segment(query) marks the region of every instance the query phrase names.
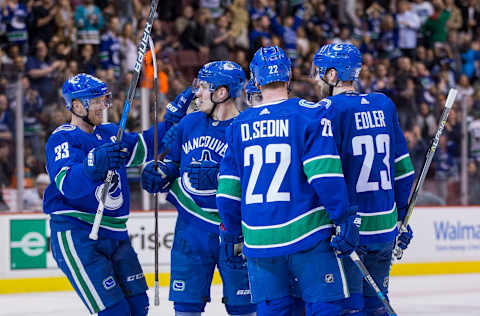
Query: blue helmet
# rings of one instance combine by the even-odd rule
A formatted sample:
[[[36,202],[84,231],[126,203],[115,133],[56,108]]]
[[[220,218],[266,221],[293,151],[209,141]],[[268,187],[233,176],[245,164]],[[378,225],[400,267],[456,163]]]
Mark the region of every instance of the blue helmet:
[[[234,62],[230,61],[215,61],[206,64],[201,68],[196,79],[195,80],[193,86],[193,91],[198,92],[198,85],[200,81],[204,81],[208,83],[211,92],[215,91],[218,87],[226,86],[230,97],[235,98],[239,97],[241,95],[245,81],[245,73],[241,66]]]
[[[252,77],[248,82],[245,89],[246,93],[246,100],[248,105],[250,106],[254,105],[255,101],[260,99],[261,101],[261,92],[256,85],[254,80]]]
[[[110,99],[111,95],[108,89],[106,84],[101,80],[91,75],[83,73],[81,73],[72,77],[65,81],[62,88],[62,94],[66,102],[66,106],[67,110],[72,110],[72,100],[77,99],[81,101],[84,107],[88,110],[89,104],[90,99],[102,96],[106,96],[106,106],[108,107],[112,104]]]
[[[321,47],[315,54],[313,60],[312,75],[315,79],[317,75],[321,78],[323,78],[327,70],[333,68],[338,72],[338,79],[341,81],[352,81],[357,80],[362,66],[362,56],[359,50],[353,44],[329,44]]]
[[[272,46],[270,47],[263,47],[257,50],[250,64],[251,77],[253,78],[258,86],[263,86],[275,82],[289,82],[291,77],[291,62],[289,58],[281,48],[277,46]]]

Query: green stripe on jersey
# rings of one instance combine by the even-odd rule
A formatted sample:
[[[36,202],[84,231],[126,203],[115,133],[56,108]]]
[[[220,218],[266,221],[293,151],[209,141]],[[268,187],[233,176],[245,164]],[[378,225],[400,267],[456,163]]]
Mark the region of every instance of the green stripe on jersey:
[[[244,237],[245,245],[251,248],[269,248],[285,246],[301,241],[315,232],[333,227],[333,225],[327,213],[323,207],[318,207],[303,214],[285,223],[277,225],[254,227],[256,226],[249,226],[242,221],[242,229]]]
[[[127,167],[133,167],[138,166],[144,163],[146,159],[147,155],[147,149],[145,141],[142,134],[138,134],[138,139],[136,144],[131,155],[131,157],[127,164]]]
[[[333,155],[325,155],[312,158],[304,161],[304,172],[310,182],[314,178],[325,176],[343,176],[341,161],[339,156]]]
[[[184,191],[180,183],[180,176],[174,182],[170,190],[170,192],[177,201],[182,207],[186,211],[191,214],[203,220],[212,224],[219,225],[221,222],[218,212],[209,212],[204,210],[199,206],[195,202],[188,193]]]
[[[82,275],[75,259],[72,254],[72,252],[67,241],[66,232],[61,232],[60,234],[61,240],[58,241],[62,243],[62,247],[65,252],[66,258],[64,259],[68,260],[70,266],[73,271],[70,273],[75,274],[75,278],[78,282],[76,286],[81,287],[82,291],[85,295],[85,300],[88,300],[93,309],[93,313],[97,313],[101,310],[98,305],[85,280]]]
[[[360,235],[372,235],[386,233],[391,231],[395,228],[398,218],[397,209],[395,205],[392,210],[384,212],[374,213],[369,214],[365,216],[365,213],[359,212],[359,215],[361,215],[362,221],[360,228]]]
[[[217,195],[221,194],[227,197],[232,197],[237,199],[242,197],[241,186],[240,181],[238,177],[228,176],[220,176],[218,182],[218,184]]]
[[[55,177],[55,181],[57,189],[63,194],[63,182],[67,172],[69,169],[69,167],[63,167],[57,174]]]
[[[100,226],[106,229],[116,231],[127,231],[126,223],[128,219],[128,216],[120,217],[114,217],[103,215],[101,221]],[[57,215],[70,216],[88,223],[93,225],[95,214],[78,211],[72,210],[66,210],[62,211],[56,211],[51,214]]]
[[[395,160],[395,179],[396,179],[403,176],[408,174],[414,171],[413,164],[412,165],[411,159],[408,153],[396,159]]]

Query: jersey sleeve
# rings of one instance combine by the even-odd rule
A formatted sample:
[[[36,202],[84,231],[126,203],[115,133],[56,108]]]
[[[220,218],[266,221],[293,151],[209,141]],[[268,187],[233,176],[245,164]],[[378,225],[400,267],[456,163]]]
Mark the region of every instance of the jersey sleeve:
[[[331,220],[336,224],[343,222],[349,203],[347,187],[344,178],[341,161],[336,145],[331,128],[331,124],[327,124],[327,119],[322,117],[324,125],[318,124],[318,120],[311,122],[306,128],[305,143],[302,160],[304,172],[309,182],[313,187],[317,194],[321,203],[329,214]]]
[[[216,197],[217,205],[220,217],[226,230],[227,231],[236,235],[241,235],[241,187],[240,176],[235,158],[236,151],[232,141],[232,126],[229,126],[226,131],[226,137],[228,146],[225,157],[222,160],[220,164],[218,186]]]
[[[135,167],[141,165],[147,161],[153,160],[154,152],[154,126],[146,130],[141,133],[125,133],[122,141],[127,148],[131,156],[127,159],[127,167]],[[163,137],[171,124],[165,121],[158,123],[158,133],[157,137],[158,143],[158,154],[162,153],[165,150],[162,147],[162,142]]]
[[[46,154],[47,162],[46,166],[51,182],[56,184],[57,189],[66,197],[72,199],[80,198],[92,192],[102,182],[95,182],[90,179],[84,171],[83,162],[86,155],[81,149],[64,134],[53,134],[48,141],[46,145]]]
[[[402,221],[405,216],[408,205],[408,200],[414,180],[414,168],[408,151],[408,147],[403,133],[400,127],[397,115],[394,109],[394,132],[395,141],[394,176],[394,182],[395,200],[398,212],[398,219]]]
[[[180,165],[182,150],[182,144],[184,131],[187,125],[187,124],[184,123],[186,122],[185,117],[178,123],[177,123],[175,136],[168,149],[164,149],[168,152],[165,159],[165,162],[174,162]]]

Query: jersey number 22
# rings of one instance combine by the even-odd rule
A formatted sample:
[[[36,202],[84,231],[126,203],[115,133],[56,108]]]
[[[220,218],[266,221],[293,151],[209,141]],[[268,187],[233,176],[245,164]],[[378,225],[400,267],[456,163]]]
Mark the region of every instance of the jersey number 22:
[[[289,144],[268,144],[265,149],[265,160],[264,157],[263,148],[258,145],[249,146],[244,149],[244,167],[249,167],[253,163],[251,172],[247,186],[245,204],[264,203],[264,194],[257,193],[253,193],[255,187],[262,168],[263,164],[272,164],[277,163],[277,153],[279,153],[280,157],[277,168],[266,192],[266,202],[271,202],[290,201],[290,192],[278,192],[291,162],[291,148]],[[261,179],[266,183],[270,179]]]

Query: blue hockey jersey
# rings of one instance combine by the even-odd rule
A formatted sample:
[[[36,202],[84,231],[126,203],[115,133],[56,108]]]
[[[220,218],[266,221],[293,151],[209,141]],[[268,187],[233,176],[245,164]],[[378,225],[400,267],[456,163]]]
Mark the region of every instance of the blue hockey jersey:
[[[330,126],[317,117],[321,114],[321,105],[295,98],[247,109],[238,116],[227,131],[228,151],[221,164],[217,200],[220,216],[227,231],[237,235],[244,234],[244,255],[252,257],[266,257],[286,255],[310,248],[321,240],[328,238],[333,234],[333,224],[341,222],[344,218],[346,209],[349,205],[346,185],[344,181],[340,160]]]
[[[104,124],[97,126],[92,134],[83,131],[74,125],[64,124],[59,127],[51,134],[46,145],[46,166],[51,182],[44,193],[43,209],[45,213],[50,215],[51,219],[69,223],[71,225],[88,229],[93,222],[103,186],[103,181],[95,182],[90,179],[84,171],[83,162],[90,150],[103,144],[115,141],[118,128],[116,124]],[[128,238],[126,223],[128,219],[130,206],[129,186],[125,167],[137,166],[153,158],[154,133],[152,128],[140,134],[134,133],[125,133],[122,141],[126,146],[130,154],[124,167],[116,171],[109,189],[105,205],[104,215],[100,226],[99,235],[119,239],[124,239]],[[165,133],[166,123],[159,123],[158,138],[161,139]]]
[[[219,233],[220,216],[219,218],[215,197],[216,195],[216,190],[198,190],[192,187],[190,183],[188,173],[185,169],[191,162],[195,161],[210,160],[219,163],[225,155],[227,147],[225,139],[225,128],[230,125],[233,119],[224,121],[218,121],[214,120],[202,112],[193,112],[182,119],[177,126],[177,133],[175,141],[170,145],[170,151],[165,160],[167,162],[173,162],[179,165],[180,176],[174,182],[167,197],[168,201],[175,205],[179,213],[180,218],[192,224],[214,233]]]
[[[389,98],[382,93],[359,94],[354,92],[341,94],[324,99],[319,102],[325,110],[323,115],[331,121],[334,136],[340,156],[351,203],[359,207],[358,214],[362,216],[362,224],[360,228],[360,243],[368,243],[388,241],[393,240],[397,233],[396,221],[404,218],[414,177],[414,171],[410,158],[407,145],[399,124],[395,106]]]

